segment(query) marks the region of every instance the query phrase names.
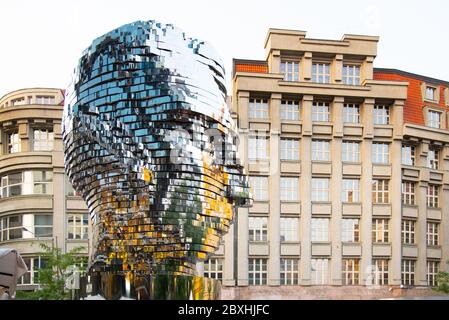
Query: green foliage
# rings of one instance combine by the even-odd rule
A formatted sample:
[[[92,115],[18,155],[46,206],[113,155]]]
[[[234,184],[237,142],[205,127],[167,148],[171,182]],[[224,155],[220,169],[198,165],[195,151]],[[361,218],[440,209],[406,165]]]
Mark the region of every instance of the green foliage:
[[[17,299],[44,300],[61,300],[70,299],[70,291],[65,289],[65,282],[70,274],[70,268],[74,265],[78,265],[82,263],[84,258],[78,254],[85,248],[81,247],[76,248],[64,254],[60,248],[51,247],[44,244],[39,244],[43,251],[41,254],[41,261],[45,261],[44,265],[38,270],[38,277],[39,289],[32,292],[21,291],[17,291],[16,296]]]
[[[447,272],[439,272],[437,276],[438,286],[434,289],[437,291],[449,294],[449,273]],[[449,265],[449,260],[447,262]]]

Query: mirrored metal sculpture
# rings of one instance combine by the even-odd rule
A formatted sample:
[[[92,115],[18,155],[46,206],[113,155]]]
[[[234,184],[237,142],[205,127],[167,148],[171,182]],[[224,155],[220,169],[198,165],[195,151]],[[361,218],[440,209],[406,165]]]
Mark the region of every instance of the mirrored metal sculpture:
[[[75,71],[72,84],[67,90],[63,124],[63,131],[66,171],[75,189],[81,193],[90,210],[93,235],[90,262],[90,274],[95,281],[94,286],[106,299],[117,299],[123,296],[140,299],[206,299],[219,297],[219,283],[211,279],[203,278],[196,273],[196,263],[205,260],[220,246],[220,240],[230,227],[237,206],[251,205],[248,183],[237,153],[238,137],[226,101],[225,71],[215,51],[205,42],[190,38],[174,25],[140,21],[125,25],[96,39],[83,54]]]

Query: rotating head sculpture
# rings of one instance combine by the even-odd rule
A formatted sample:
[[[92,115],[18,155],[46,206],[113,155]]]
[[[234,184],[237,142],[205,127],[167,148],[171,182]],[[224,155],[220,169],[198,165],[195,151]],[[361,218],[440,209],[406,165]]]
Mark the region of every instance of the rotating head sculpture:
[[[225,72],[222,63],[212,48],[205,42],[185,37],[184,33],[172,25],[148,21],[127,24],[96,39],[84,52],[75,71],[72,83],[66,93],[63,126],[66,171],[73,186],[82,196],[89,208],[93,233],[90,266],[105,279],[110,276],[134,280],[159,275],[180,276],[196,276],[196,262],[203,261],[218,248],[221,238],[228,230],[233,218],[236,206],[247,206],[251,204],[248,183],[237,153],[238,136],[226,102]]]

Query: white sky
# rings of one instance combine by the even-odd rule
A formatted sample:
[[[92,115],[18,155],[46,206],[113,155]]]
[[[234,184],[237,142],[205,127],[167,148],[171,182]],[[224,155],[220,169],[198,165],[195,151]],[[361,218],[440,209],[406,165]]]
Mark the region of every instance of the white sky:
[[[173,23],[185,31],[188,36],[208,41],[216,48],[225,63],[229,85],[231,72],[232,58],[264,59],[263,45],[268,28],[284,28],[308,31],[307,37],[339,40],[346,33],[374,35],[381,36],[375,66],[395,68],[449,81],[448,55],[449,51],[449,0],[410,0],[406,1],[392,0],[306,0],[220,0],[181,0],[177,1],[159,0],[0,0],[0,97],[13,90],[31,87],[51,87],[64,88],[69,84],[72,71],[82,51],[97,37],[121,25],[138,20],[157,20],[164,23]]]

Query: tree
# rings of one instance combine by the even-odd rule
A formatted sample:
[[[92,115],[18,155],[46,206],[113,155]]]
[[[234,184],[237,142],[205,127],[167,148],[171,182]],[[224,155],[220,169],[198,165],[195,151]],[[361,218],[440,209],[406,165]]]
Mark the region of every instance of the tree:
[[[65,289],[65,283],[67,279],[71,274],[72,266],[78,266],[85,261],[85,258],[78,255],[85,247],[78,247],[64,254],[61,249],[53,246],[49,246],[45,244],[39,244],[43,251],[41,255],[41,261],[45,261],[38,272],[38,277],[39,289],[32,292],[18,291],[15,296],[19,299],[46,300],[61,300],[70,299],[70,291]]]
[[[434,289],[437,291],[447,293],[449,294],[449,273],[447,272],[439,272],[437,276],[437,278],[438,286]],[[447,262],[449,265],[449,260]]]

